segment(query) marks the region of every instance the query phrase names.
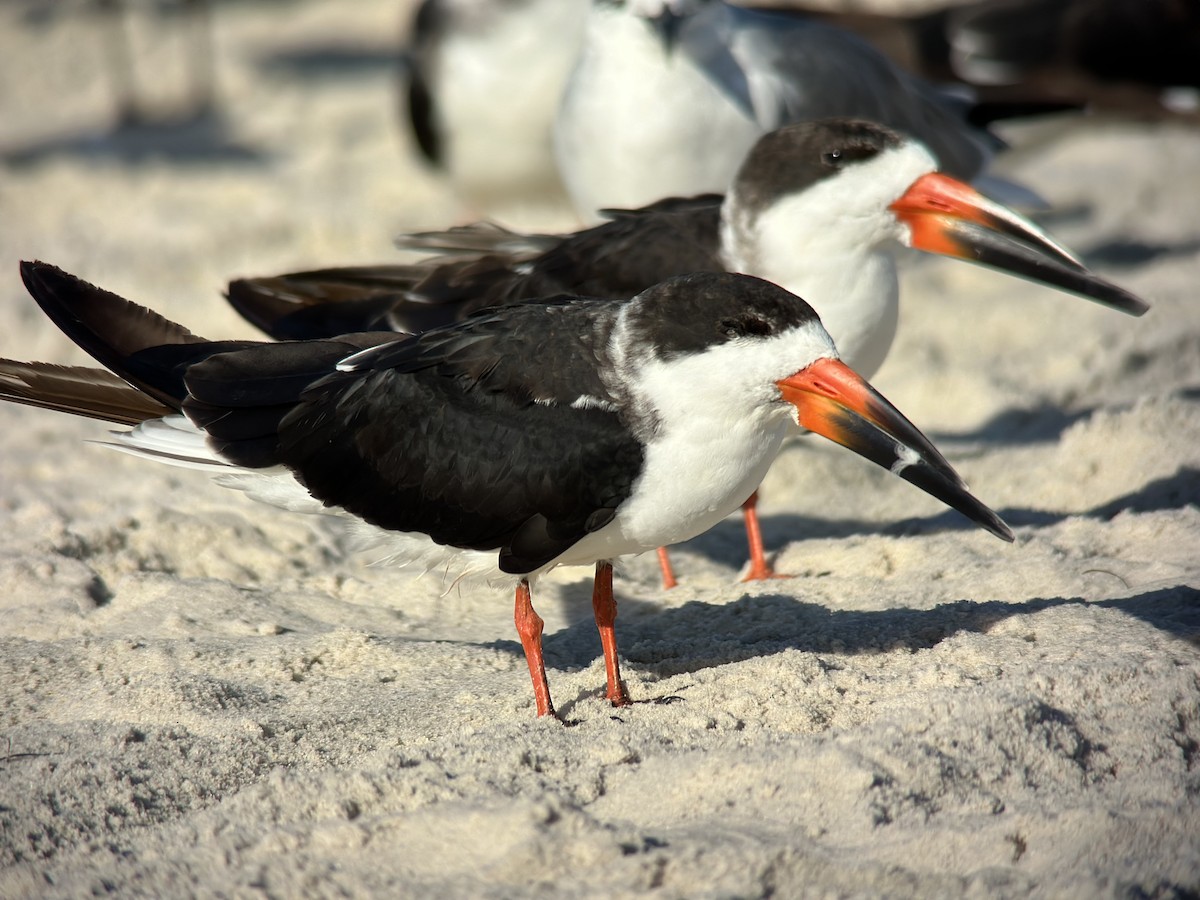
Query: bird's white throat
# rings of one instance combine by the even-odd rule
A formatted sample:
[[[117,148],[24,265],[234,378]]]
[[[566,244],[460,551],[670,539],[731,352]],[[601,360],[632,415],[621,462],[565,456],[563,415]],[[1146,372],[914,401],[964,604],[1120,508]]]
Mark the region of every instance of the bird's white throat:
[[[909,230],[888,208],[918,177],[937,168],[932,156],[920,146],[910,143],[883,152],[868,162],[849,165],[842,171],[799,192],[782,196],[764,210],[747,210],[734,190],[727,196],[722,212],[722,256],[727,269],[766,278],[805,299],[818,313],[837,346],[842,359],[864,377],[870,378],[884,361],[895,334],[898,315],[899,291],[894,254],[898,245],[909,245]]]

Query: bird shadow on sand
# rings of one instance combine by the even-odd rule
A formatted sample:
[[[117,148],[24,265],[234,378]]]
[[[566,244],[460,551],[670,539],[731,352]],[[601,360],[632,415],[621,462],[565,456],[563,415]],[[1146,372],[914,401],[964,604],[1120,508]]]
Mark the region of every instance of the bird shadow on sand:
[[[1186,641],[1200,645],[1200,588],[1185,584],[1157,588],[1119,598],[1091,602],[1081,597],[1034,598],[1012,602],[961,600],[926,609],[841,610],[781,593],[748,593],[733,602],[715,603],[693,600],[667,610],[650,600],[623,597],[618,583],[620,653],[627,664],[663,678],[795,649],[809,653],[866,654],[927,649],[960,632],[986,633],[1004,619],[1070,605],[1116,609]],[[1173,475],[1152,481],[1140,489],[1077,514],[1010,508],[1001,513],[1017,527],[1046,527],[1080,515],[1106,521],[1124,512],[1147,513],[1200,503],[1200,468],[1182,467]],[[906,520],[884,527],[857,520],[821,520],[797,516],[773,516],[762,521],[768,546],[805,537],[845,537],[858,534],[923,534],[974,529],[959,514],[949,511],[934,517]],[[572,611],[573,624],[545,637],[545,658],[551,669],[585,669],[600,657],[600,645],[590,613],[590,578],[562,587],[562,600]],[[745,558],[744,530],[739,522],[729,520],[686,546],[731,567],[730,579]],[[518,656],[523,652],[518,641],[503,639],[476,644]]]
[[[874,535],[897,537],[973,531],[977,527],[957,512],[948,509],[934,516],[904,519],[884,525],[860,519],[842,518],[821,518],[796,514],[774,514],[760,517],[764,541],[769,554],[795,543],[807,540]],[[1107,521],[1124,512],[1145,513],[1179,509],[1200,502],[1200,469],[1184,465],[1171,475],[1150,482],[1136,490],[1086,510],[1075,512],[1043,510],[1024,507],[1006,507],[997,511],[1012,527],[1043,528],[1057,525],[1069,519],[1081,517]],[[745,530],[740,520],[728,519],[684,545],[687,553],[694,553],[736,571],[744,564],[746,556]]]
[[[1200,240],[1188,239],[1171,243],[1147,241],[1130,237],[1120,238],[1110,238],[1088,245],[1076,245],[1077,254],[1089,268],[1109,267],[1118,268],[1133,268],[1165,258],[1192,255],[1200,248]],[[1085,202],[1060,206],[1038,212],[1035,217],[1039,225],[1053,233],[1074,227],[1087,225],[1095,221],[1096,211],[1093,204]]]
[[[101,162],[114,161],[123,165],[134,166],[153,161],[180,166],[219,164],[246,166],[265,165],[269,159],[267,152],[236,140],[226,118],[217,111],[206,107],[199,110],[182,112],[174,115],[118,123],[110,127],[96,126],[48,136],[28,143],[0,146],[0,161],[15,168],[32,165],[51,158],[72,157]]]
[[[961,432],[929,431],[930,439],[945,451],[957,450],[961,447],[989,447],[1023,446],[1057,442],[1070,427],[1095,415],[1102,408],[1096,406],[1067,410],[1051,405],[1003,410],[973,430]],[[1170,391],[1170,395],[1189,402],[1200,402],[1200,385],[1176,388]],[[1128,405],[1115,407],[1119,410],[1127,409]]]
[[[1200,588],[1179,585],[1155,588],[1129,597],[1090,602],[1080,597],[1033,598],[1016,602],[958,600],[928,609],[838,610],[783,594],[747,594],[732,603],[713,604],[698,600],[650,614],[640,610],[636,619],[619,626],[620,645],[625,662],[662,678],[792,650],[820,654],[875,654],[899,650],[913,652],[930,648],[961,632],[986,633],[1002,620],[1071,605],[1117,609],[1184,640],[1200,643]],[[546,639],[546,662],[556,668],[586,667],[596,659],[600,650],[593,625],[580,622]],[[511,643],[514,654],[522,651],[516,642],[497,642],[497,646]],[[1036,625],[1025,639],[1036,641]]]
[[[1099,407],[1068,410],[1055,406],[1046,405],[1032,408],[1004,410],[970,431],[958,432],[930,431],[929,436],[935,445],[947,452],[954,450],[958,456],[971,455],[970,448],[1027,446],[1055,442],[1072,426],[1093,416]]]
[[[946,509],[934,516],[905,518],[884,525],[864,519],[822,517],[793,513],[759,514],[767,553],[774,553],[794,543],[815,539],[878,535],[897,537],[973,530],[975,526],[954,510]],[[1123,512],[1144,513],[1176,509],[1200,502],[1200,469],[1184,465],[1171,475],[1150,482],[1136,490],[1086,510],[1068,512],[1011,506],[995,510],[1013,527],[1052,527],[1070,518],[1084,517],[1107,521]],[[1005,410],[972,432],[936,434],[934,443],[963,450],[958,456],[972,456],[972,447],[1014,446],[1057,441],[1069,427],[1094,415],[1098,408],[1067,411],[1052,406],[1034,409]],[[746,535],[740,519],[730,518],[683,545],[685,553],[693,553],[737,571],[746,563]],[[1173,394],[1188,401],[1200,401],[1200,386],[1180,389]]]
[[[1134,268],[1164,259],[1195,255],[1200,249],[1200,240],[1195,239],[1178,241],[1173,243],[1149,242],[1130,238],[1106,240],[1086,248],[1080,254],[1089,267]]]
[[[732,603],[711,604],[698,599],[666,611],[650,601],[622,598],[618,587],[618,603],[625,616],[619,624],[622,654],[631,663],[644,665],[665,676],[792,649],[814,652],[868,653],[929,648],[958,631],[985,632],[1001,619],[1063,605],[1087,603],[1082,597],[1037,598],[1018,602],[980,602],[964,600],[925,610],[838,611],[784,594],[749,594]],[[1124,512],[1143,513],[1177,509],[1200,502],[1200,468],[1182,467],[1174,474],[1079,514],[1008,508],[1001,514],[1016,527],[1046,527],[1079,516],[1106,521]],[[959,514],[949,511],[934,517],[904,520],[882,528],[872,523],[853,520],[820,520],[797,516],[774,516],[762,520],[768,546],[808,537],[845,537],[861,534],[911,535],[974,529]],[[1161,629],[1193,642],[1200,641],[1200,589],[1182,585],[1089,605],[1118,608]],[[576,610],[576,623],[546,638],[547,663],[559,668],[586,667],[597,657],[599,648],[595,628],[586,612],[590,603],[590,586],[582,581],[565,589],[565,602]],[[738,521],[728,521],[686,545],[735,572],[745,557],[744,531]],[[519,643],[499,640],[490,646],[521,653]]]

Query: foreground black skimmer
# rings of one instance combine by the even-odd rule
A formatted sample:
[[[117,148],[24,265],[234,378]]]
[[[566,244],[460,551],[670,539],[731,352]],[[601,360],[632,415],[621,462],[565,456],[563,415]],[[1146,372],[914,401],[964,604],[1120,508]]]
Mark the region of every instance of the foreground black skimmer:
[[[843,359],[868,379],[879,369],[893,341],[898,317],[898,282],[893,252],[901,244],[981,263],[1072,292],[1136,316],[1148,308],[1139,298],[1093,274],[1033,224],[936,170],[932,156],[919,144],[872,123],[839,119],[788,126],[758,140],[727,195],[663,201],[641,210],[617,212],[609,223],[566,236],[520,235],[486,224],[410,238],[409,245],[440,249],[448,255],[418,264],[332,269],[234,281],[229,285],[229,299],[247,319],[278,339],[317,338],[343,332],[381,329],[420,331],[459,319],[476,309],[524,301],[560,292],[625,299],[670,276],[696,271],[738,271],[766,278],[809,300],[836,341]],[[770,576],[752,505],[746,512],[751,546],[750,579]]]
[[[719,0],[593,0],[578,61],[569,79],[555,125],[555,150],[560,173],[577,212],[590,220],[602,207],[639,207],[665,196],[726,191],[742,159],[758,137],[787,123],[833,116],[870,118],[917,138],[931,149],[943,170],[969,182],[981,174],[1001,140],[967,120],[973,104],[902,71],[872,46],[852,34],[805,16],[741,8]]]
[[[22,263],[22,276],[32,296],[64,332],[111,371],[0,361],[0,398],[137,426],[115,437],[120,448],[153,460],[207,470],[222,483],[289,510],[338,513],[383,532],[389,557],[459,578],[476,575],[514,587],[516,624],[529,664],[539,716],[553,713],[541,649],[542,622],[531,605],[531,589],[539,575],[559,565],[597,565],[593,603],[606,663],[607,698],[617,706],[630,702],[618,672],[610,561],[695,536],[738,507],[756,487],[788,434],[801,425],[853,450],[947,503],[999,538],[1013,540],[1001,518],[973,497],[943,457],[901,413],[842,362],[816,315],[802,300],[765,281],[728,273],[682,276],[646,290],[630,301],[580,302],[567,297],[500,309],[413,338],[377,333],[293,343],[209,342],[152,312],[43,263]]]
[[[417,147],[431,165],[444,174],[460,199],[471,205],[477,213],[514,215],[549,204],[565,205],[566,201],[554,160],[551,139],[552,127],[565,82],[578,54],[588,0],[423,0],[414,16],[406,59],[406,102],[408,122]]]

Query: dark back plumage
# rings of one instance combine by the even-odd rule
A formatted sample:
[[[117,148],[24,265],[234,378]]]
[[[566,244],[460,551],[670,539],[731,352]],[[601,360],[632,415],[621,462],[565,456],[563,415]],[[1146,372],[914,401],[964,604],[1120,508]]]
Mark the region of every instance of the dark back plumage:
[[[100,362],[171,410],[181,410],[209,435],[209,445],[227,462],[253,469],[285,466],[318,499],[385,529],[423,533],[442,545],[499,552],[501,569],[522,574],[546,564],[589,532],[606,524],[630,491],[642,458],[642,445],[621,425],[614,397],[596,373],[618,306],[564,298],[483,313],[455,326],[401,339],[389,332],[346,335],[328,340],[280,343],[207,341],[149,311],[46,264],[28,263],[21,268],[28,288],[48,315]],[[597,401],[592,405],[572,405],[583,394]],[[118,421],[135,420],[137,413],[117,412]],[[356,353],[363,364],[338,366]],[[92,378],[94,382],[122,392],[106,378]],[[56,407],[76,412],[67,400]]]
[[[274,338],[287,340],[329,337],[343,332],[382,329],[417,333],[463,319],[475,311],[561,294],[625,300],[675,274],[724,271],[719,252],[720,196],[665,200],[641,210],[611,210],[611,220],[595,227],[560,237],[537,236],[530,251],[508,250],[516,236],[497,228],[485,232],[499,248],[492,252],[478,242],[479,230],[420,236],[419,246],[434,246],[453,252],[456,240],[468,241],[474,249],[465,256],[413,265],[362,267],[318,270],[266,278],[239,279],[230,283],[227,295],[232,305],[247,319]],[[429,241],[439,236],[449,243],[434,245]]]
[[[671,359],[741,338],[773,335],[816,318],[804,302],[766,281],[726,273],[694,274],[659,283],[630,302],[562,296],[480,312],[459,323],[409,337],[377,331],[299,343],[209,342],[139,306],[45,264],[28,263],[21,269],[30,291],[52,319],[108,368],[165,407],[183,412],[208,435],[208,444],[222,460],[251,470],[285,466],[314,497],[385,529],[426,534],[439,544],[498,552],[503,571],[532,572],[611,519],[632,490],[641,468],[646,434],[628,421],[634,403],[609,356],[620,339],[622,357]],[[94,383],[117,390],[118,421],[145,419],[150,411],[127,404],[123,388],[96,377]],[[76,411],[68,399],[57,407]]]

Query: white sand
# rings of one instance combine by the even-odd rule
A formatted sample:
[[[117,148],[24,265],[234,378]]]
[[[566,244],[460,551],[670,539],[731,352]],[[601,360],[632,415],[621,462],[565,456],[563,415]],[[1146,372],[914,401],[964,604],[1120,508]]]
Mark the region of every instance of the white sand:
[[[82,441],[104,435],[102,424],[4,405],[0,418],[0,896],[488,896],[1195,896],[1200,875],[1200,134],[1167,127],[1094,123],[1072,127],[1013,157],[1010,169],[1058,205],[1045,224],[1096,268],[1155,303],[1140,321],[965,264],[921,259],[907,269],[900,345],[875,383],[927,432],[1019,536],[1009,547],[907,485],[835,448],[805,444],[786,450],[763,489],[766,538],[790,580],[745,586],[735,581],[745,548],[735,519],[675,554],[685,585],[662,593],[652,557],[629,562],[618,580],[619,636],[634,707],[616,712],[605,704],[586,572],[568,572],[540,590],[552,691],[572,727],[536,719],[507,595],[455,592],[344,556],[337,535],[210,485],[204,477],[126,458]],[[81,363],[86,360],[38,311],[17,279],[16,260],[37,256],[155,308],[213,338],[251,334],[219,297],[228,276],[391,258],[390,236],[401,229],[444,225],[459,215],[445,191],[417,167],[395,127],[392,75],[385,69],[307,81],[260,63],[277,52],[341,41],[388,49],[398,31],[395,3],[373,0],[329,10],[319,3],[221,5],[217,34],[230,140],[262,159],[126,164],[99,144],[0,166],[0,355]],[[104,85],[89,85],[100,51],[78,18],[45,29],[0,6],[0,150],[11,151],[104,124]]]

